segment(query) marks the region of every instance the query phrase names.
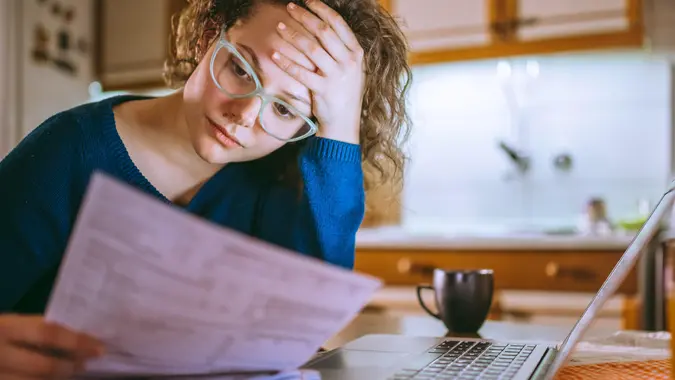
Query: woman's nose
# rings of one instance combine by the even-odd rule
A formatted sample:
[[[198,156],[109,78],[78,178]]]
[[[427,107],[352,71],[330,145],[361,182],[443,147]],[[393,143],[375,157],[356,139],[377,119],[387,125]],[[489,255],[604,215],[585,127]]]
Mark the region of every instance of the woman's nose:
[[[227,103],[227,108],[225,115],[237,123],[250,128],[254,126],[260,111],[262,101],[257,97],[251,97],[253,98],[234,99]]]

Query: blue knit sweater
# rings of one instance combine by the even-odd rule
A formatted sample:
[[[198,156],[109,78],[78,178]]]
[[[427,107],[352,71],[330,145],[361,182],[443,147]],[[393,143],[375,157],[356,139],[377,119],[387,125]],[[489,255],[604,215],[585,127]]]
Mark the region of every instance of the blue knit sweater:
[[[125,101],[140,98],[133,96],[119,96],[110,99],[80,106],[60,113],[47,120],[26,137],[0,164],[0,312],[40,313],[44,311],[82,199],[93,171],[100,170],[164,201],[170,203],[142,174],[131,160],[116,130],[112,107]],[[355,235],[364,215],[363,176],[359,146],[328,139],[313,137],[303,143],[298,164],[305,187],[300,192],[284,184],[254,162],[227,165],[213,176],[184,209],[218,224],[345,268],[353,268]]]

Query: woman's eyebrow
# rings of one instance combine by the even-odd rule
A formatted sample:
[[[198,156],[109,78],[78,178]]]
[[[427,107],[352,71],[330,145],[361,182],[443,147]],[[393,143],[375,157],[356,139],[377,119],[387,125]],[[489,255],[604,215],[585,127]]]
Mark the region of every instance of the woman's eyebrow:
[[[252,48],[248,46],[243,44],[237,43],[237,46],[242,49],[246,51],[250,57],[252,61],[253,62],[251,62],[255,70],[256,71],[262,73],[260,74],[264,74],[264,71],[262,70],[258,56]]]

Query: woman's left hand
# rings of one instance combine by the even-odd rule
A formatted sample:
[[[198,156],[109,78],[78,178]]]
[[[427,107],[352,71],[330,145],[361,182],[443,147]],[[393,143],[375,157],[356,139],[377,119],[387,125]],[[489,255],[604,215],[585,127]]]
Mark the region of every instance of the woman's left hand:
[[[313,12],[307,10],[292,3],[288,4],[288,11],[314,38],[284,23],[279,24],[277,30],[282,37],[312,61],[317,67],[318,71],[311,71],[300,63],[279,52],[274,52],[273,57],[279,67],[308,88],[312,94],[312,114],[318,119],[319,127],[318,136],[358,144],[363,93],[365,84],[364,53],[354,34],[342,17],[331,8],[319,0],[307,0],[306,4]]]

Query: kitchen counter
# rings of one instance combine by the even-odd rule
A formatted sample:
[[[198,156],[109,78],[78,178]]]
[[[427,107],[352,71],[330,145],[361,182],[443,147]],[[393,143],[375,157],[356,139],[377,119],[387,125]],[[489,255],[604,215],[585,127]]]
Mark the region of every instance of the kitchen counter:
[[[415,228],[399,226],[389,226],[385,227],[363,228],[356,233],[356,249],[375,249],[379,248],[400,249],[420,248],[421,249],[535,249],[558,250],[576,249],[591,250],[595,249],[602,250],[626,249],[635,236],[631,234],[617,234],[609,236],[590,236],[575,234],[560,234],[540,232],[477,231],[461,231],[450,229],[444,230],[440,228]]]

